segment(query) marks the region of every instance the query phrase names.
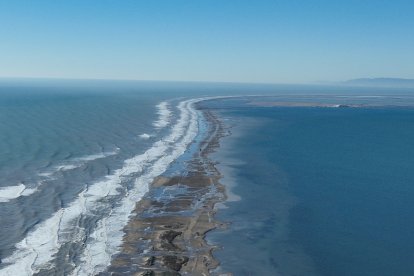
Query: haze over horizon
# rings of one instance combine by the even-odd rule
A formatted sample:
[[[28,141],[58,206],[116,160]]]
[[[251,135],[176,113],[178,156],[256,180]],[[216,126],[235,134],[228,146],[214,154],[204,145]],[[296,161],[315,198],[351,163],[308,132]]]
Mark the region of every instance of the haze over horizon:
[[[414,3],[410,1],[329,1],[323,0],[311,1],[226,1],[212,0],[188,1],[184,0],[124,1],[48,1],[18,1],[0,2],[0,35],[2,39],[0,46],[0,78],[128,79],[135,80],[197,81],[269,83],[304,83],[344,81],[357,78],[374,78],[381,77],[414,79],[414,37],[409,35],[414,27]]]

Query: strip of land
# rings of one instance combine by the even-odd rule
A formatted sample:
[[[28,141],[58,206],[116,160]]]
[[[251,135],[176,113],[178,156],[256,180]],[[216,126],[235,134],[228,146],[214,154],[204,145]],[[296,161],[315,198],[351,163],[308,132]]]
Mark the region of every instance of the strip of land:
[[[214,220],[215,204],[225,200],[225,188],[218,182],[221,176],[214,163],[207,156],[219,147],[219,139],[227,134],[222,123],[209,110],[203,110],[204,115],[209,123],[209,129],[207,137],[201,144],[199,150],[188,164],[187,174],[168,177],[159,177],[153,182],[149,193],[137,204],[134,212],[128,224],[124,229],[125,234],[120,252],[113,259],[106,273],[113,275],[209,275],[219,264],[212,256],[213,247],[206,242],[205,237],[206,233],[223,225]]]
[[[322,107],[337,108],[358,107],[362,107],[362,105],[358,105],[352,104],[354,105],[344,104],[332,104],[328,103],[308,102],[298,102],[268,101],[252,101],[248,104],[255,106],[266,107]]]

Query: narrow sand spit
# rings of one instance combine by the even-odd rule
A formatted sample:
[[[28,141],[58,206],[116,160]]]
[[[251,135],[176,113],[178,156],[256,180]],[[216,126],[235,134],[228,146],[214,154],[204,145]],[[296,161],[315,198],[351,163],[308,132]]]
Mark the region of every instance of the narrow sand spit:
[[[204,114],[209,123],[209,132],[206,139],[201,143],[199,151],[187,165],[187,174],[168,177],[159,177],[152,183],[151,190],[143,200],[137,203],[135,210],[128,224],[124,229],[125,234],[120,253],[114,257],[106,273],[114,275],[209,275],[211,270],[217,267],[219,263],[212,256],[213,247],[206,242],[205,236],[208,231],[224,225],[214,220],[215,211],[215,204],[226,199],[224,187],[218,182],[221,176],[214,164],[207,156],[219,147],[219,139],[227,134],[221,122],[209,111],[205,109]]]

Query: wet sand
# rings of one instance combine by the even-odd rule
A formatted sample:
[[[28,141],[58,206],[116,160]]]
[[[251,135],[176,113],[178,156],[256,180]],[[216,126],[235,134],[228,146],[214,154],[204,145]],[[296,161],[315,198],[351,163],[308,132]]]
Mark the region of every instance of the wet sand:
[[[221,176],[214,163],[207,156],[219,147],[219,139],[228,133],[221,122],[208,110],[203,110],[204,115],[209,123],[209,129],[207,137],[201,144],[199,150],[188,164],[187,174],[168,177],[158,177],[152,184],[150,191],[142,201],[138,202],[128,224],[124,229],[125,234],[120,252],[113,259],[109,268],[103,275],[210,275],[210,271],[216,268],[219,263],[212,256],[213,247],[206,242],[205,237],[206,233],[218,227],[223,227],[223,224],[214,220],[215,211],[215,204],[226,199],[224,187],[219,182]]]

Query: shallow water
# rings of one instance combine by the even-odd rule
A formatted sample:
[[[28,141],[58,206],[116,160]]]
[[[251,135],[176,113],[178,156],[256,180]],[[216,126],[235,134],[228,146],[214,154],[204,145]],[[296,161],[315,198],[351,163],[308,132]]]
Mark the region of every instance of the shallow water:
[[[402,107],[350,108],[321,108],[247,107],[243,102],[228,102],[221,100],[214,104],[235,135],[223,139],[221,150],[215,158],[220,162],[224,176],[223,181],[241,199],[225,203],[226,208],[219,210],[218,219],[231,222],[228,230],[212,232],[209,236],[210,241],[222,247],[214,253],[222,263],[220,271],[225,272],[230,271],[240,275],[413,275],[414,267],[410,257],[414,255],[414,220],[412,216],[414,209],[414,143],[414,109]],[[392,99],[380,99],[385,104],[390,105]]]

